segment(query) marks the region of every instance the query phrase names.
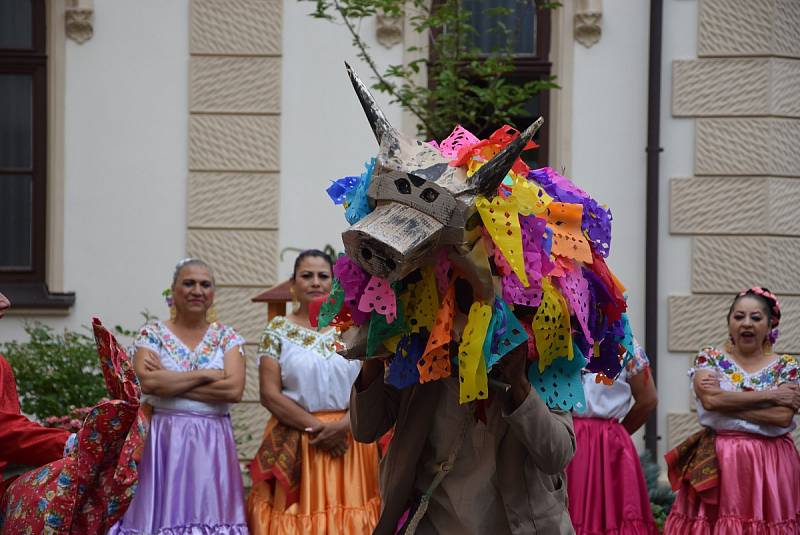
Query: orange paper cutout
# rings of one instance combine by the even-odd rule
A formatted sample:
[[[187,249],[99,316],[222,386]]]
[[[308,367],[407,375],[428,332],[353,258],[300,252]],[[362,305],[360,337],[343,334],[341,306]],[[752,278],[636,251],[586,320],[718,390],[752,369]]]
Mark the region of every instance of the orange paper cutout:
[[[547,209],[548,226],[553,232],[552,254],[559,255],[581,261],[587,264],[591,264],[593,260],[590,246],[582,231],[581,225],[583,205],[570,203],[552,202]]]
[[[420,383],[436,380],[449,377],[451,373],[450,350],[450,343],[452,339],[452,330],[455,304],[454,285],[450,284],[441,306],[438,311],[424,352],[417,364],[420,376]]]

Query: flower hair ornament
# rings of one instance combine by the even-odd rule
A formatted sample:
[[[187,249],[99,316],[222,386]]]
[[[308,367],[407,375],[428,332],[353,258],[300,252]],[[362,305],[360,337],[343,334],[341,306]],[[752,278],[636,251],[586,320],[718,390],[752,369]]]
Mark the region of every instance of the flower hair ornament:
[[[776,296],[769,290],[760,286],[756,286],[742,291],[737,295],[737,299],[746,296],[759,296],[766,300],[770,308],[771,326],[772,327],[767,337],[768,342],[774,345],[778,338],[780,333],[778,326],[780,322],[781,314],[780,304]]]

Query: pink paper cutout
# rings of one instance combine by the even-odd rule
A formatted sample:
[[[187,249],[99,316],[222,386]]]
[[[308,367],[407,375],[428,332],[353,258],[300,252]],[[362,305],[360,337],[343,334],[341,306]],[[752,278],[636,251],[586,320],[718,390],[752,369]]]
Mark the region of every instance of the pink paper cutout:
[[[436,265],[434,272],[436,279],[438,292],[440,296],[444,296],[448,290],[450,282],[449,281],[448,272],[451,266],[451,262],[447,254],[447,249],[441,249],[437,256]]]
[[[395,293],[390,284],[387,280],[374,276],[372,276],[366,286],[359,302],[358,309],[363,312],[368,313],[374,311],[386,317],[386,323],[390,324],[396,319],[397,313],[397,305]]]
[[[564,275],[558,279],[554,279],[557,283],[570,308],[571,313],[576,317],[586,339],[589,344],[594,343],[589,326],[589,311],[591,295],[588,282],[583,276],[579,268],[573,264],[571,270],[568,266],[562,265]]]
[[[336,261],[333,268],[334,275],[338,280],[344,291],[345,295],[345,303],[351,311],[353,322],[357,325],[362,325],[368,322],[370,313],[359,310],[359,305],[363,292],[369,280],[369,275],[354,261],[349,257],[342,255]]]
[[[520,216],[523,250],[523,259],[526,273],[528,277],[529,287],[525,287],[510,267],[505,258],[499,250],[495,248],[494,253],[495,264],[502,276],[503,298],[509,303],[532,307],[538,306],[541,302],[542,294],[541,278],[551,270],[552,266],[543,250],[543,245],[546,223],[544,219],[532,215],[530,216]]]
[[[439,144],[439,149],[443,156],[451,160],[457,157],[460,148],[468,146],[474,145],[480,141],[477,137],[460,125],[457,125],[449,136]]]

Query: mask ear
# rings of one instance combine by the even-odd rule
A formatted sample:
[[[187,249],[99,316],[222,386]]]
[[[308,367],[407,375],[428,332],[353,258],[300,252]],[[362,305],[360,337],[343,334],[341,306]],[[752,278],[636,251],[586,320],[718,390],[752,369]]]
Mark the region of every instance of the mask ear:
[[[377,140],[380,146],[386,136],[397,138],[398,134],[395,128],[391,125],[378,105],[371,93],[352,69],[347,62],[344,63],[352,84]]]
[[[471,178],[472,184],[477,193],[489,198],[493,197],[501,183],[527,144],[542,125],[544,120],[541,116],[533,123],[519,136],[479,169]]]

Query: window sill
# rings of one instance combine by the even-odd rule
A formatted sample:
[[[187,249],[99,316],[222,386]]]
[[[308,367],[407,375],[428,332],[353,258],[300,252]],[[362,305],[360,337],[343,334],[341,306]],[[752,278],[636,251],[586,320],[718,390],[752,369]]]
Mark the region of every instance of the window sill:
[[[75,292],[59,293],[51,293],[46,284],[41,282],[33,283],[0,283],[0,290],[11,302],[12,306],[8,315],[39,314],[67,314],[75,302]]]

